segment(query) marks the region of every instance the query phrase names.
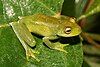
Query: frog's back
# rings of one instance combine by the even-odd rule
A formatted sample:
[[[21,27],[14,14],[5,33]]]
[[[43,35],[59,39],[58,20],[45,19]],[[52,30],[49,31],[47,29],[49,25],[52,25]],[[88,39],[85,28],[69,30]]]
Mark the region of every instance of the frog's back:
[[[32,23],[39,25],[44,25],[50,27],[55,27],[59,25],[61,23],[60,20],[54,17],[49,16],[41,14],[37,14],[30,16],[32,22],[33,21]]]
[[[21,22],[25,23],[25,25],[26,25],[30,32],[34,32],[35,33],[43,36],[47,36],[54,35],[56,32],[57,27],[59,27],[60,23],[60,21],[56,18],[44,15],[38,14],[35,15],[27,16],[20,20],[18,21]]]

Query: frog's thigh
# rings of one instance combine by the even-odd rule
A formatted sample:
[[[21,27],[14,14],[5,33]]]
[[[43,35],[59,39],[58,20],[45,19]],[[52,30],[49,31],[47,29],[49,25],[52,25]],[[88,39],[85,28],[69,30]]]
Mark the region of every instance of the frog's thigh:
[[[21,23],[16,23],[18,22],[14,23],[15,22],[11,23],[11,25],[18,38],[21,39],[20,41],[24,40],[23,41],[25,42],[32,47],[34,47],[36,43],[35,40],[32,35],[29,31],[25,24]]]
[[[65,49],[64,51],[64,47],[68,45],[64,44],[62,44],[58,42],[54,43],[50,42],[49,40],[57,39],[59,37],[55,36],[48,36],[50,37],[45,37],[43,38],[43,42],[51,49],[53,49],[61,51],[67,53]]]
[[[39,60],[39,59],[35,57],[34,53],[38,53],[36,51],[31,48],[26,44],[29,44],[31,46],[35,46],[35,41],[31,34],[28,30],[26,26],[23,25],[25,24],[14,22],[16,23],[12,22],[14,23],[10,23],[10,24],[12,27],[15,33],[22,44],[26,52],[26,56],[28,61],[30,56],[37,60],[38,62]]]

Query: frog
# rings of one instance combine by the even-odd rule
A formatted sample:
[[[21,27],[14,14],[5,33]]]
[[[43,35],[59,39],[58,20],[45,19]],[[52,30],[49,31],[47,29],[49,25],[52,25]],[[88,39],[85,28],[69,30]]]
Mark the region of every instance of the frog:
[[[28,60],[30,56],[31,57],[37,60],[37,61],[41,61],[37,58],[36,59],[35,53],[39,53],[30,47],[32,47],[36,46],[36,42],[32,34],[30,33],[33,33],[43,37],[42,39],[44,43],[47,47],[47,48],[51,49],[56,50],[67,53],[65,49],[64,50],[65,45],[66,47],[67,45],[62,44],[58,42],[56,43],[51,42],[50,40],[58,39],[60,37],[72,37],[77,36],[81,33],[81,29],[79,25],[76,22],[75,18],[62,15],[61,16],[57,18],[57,17],[50,16],[42,14],[36,14],[32,15],[23,17],[17,21],[13,22],[10,23],[10,24],[14,31],[20,41],[26,52],[26,56]]]

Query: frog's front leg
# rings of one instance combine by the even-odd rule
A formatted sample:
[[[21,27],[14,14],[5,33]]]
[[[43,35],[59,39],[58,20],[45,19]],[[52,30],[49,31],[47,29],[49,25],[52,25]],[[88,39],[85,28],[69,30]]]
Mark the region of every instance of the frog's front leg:
[[[32,35],[29,31],[25,24],[20,22],[21,23],[17,22],[13,22],[9,24],[12,26],[12,27],[15,33],[22,44],[26,52],[26,56],[28,61],[30,56],[37,60],[38,62],[39,60],[39,59],[35,57],[34,53],[38,53],[36,51],[31,48],[32,47],[34,47],[36,42],[35,41],[35,40]]]
[[[61,51],[67,53],[66,49],[65,51],[64,48],[66,46],[68,45],[66,44],[62,44],[59,42],[53,43],[50,41],[49,40],[57,39],[59,37],[55,36],[47,36],[49,37],[45,37],[44,36],[43,41],[50,49],[53,49]]]

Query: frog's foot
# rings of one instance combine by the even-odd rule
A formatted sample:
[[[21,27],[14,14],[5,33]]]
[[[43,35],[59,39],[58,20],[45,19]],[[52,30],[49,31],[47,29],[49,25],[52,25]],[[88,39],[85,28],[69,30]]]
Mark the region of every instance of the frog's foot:
[[[62,44],[58,42],[56,43],[54,43],[54,49],[67,53],[66,49],[65,51],[64,48],[66,46],[70,44]]]
[[[31,57],[35,59],[35,60],[39,62],[40,60],[33,54],[39,54],[39,52],[34,50],[33,49],[29,47],[26,52],[26,56],[28,61],[29,61],[29,57]]]

